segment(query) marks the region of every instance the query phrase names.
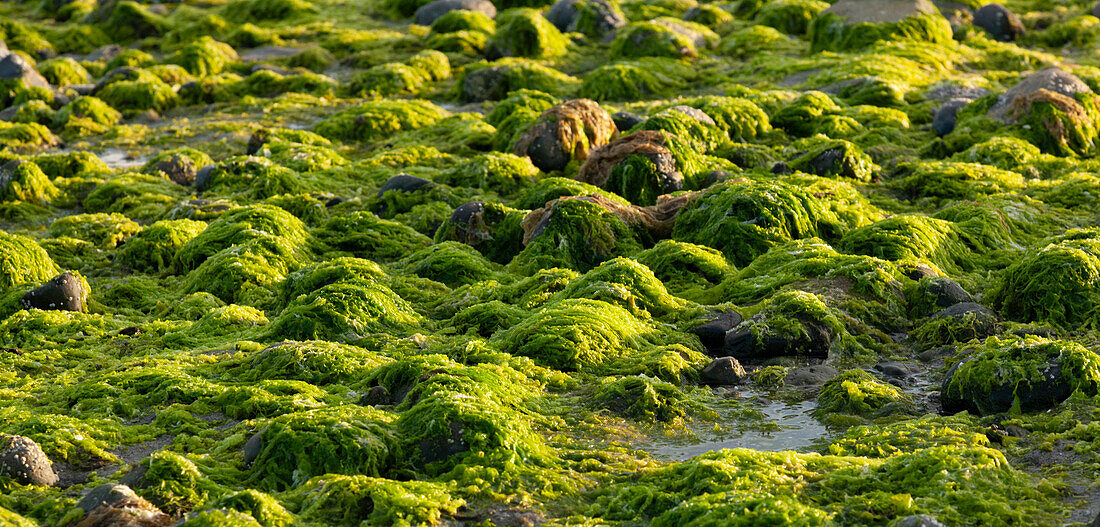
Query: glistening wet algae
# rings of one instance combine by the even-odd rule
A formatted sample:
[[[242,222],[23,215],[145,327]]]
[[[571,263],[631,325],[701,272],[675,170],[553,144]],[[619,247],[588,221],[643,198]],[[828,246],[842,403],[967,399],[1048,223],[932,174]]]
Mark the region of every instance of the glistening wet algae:
[[[1100,258],[1097,169],[1099,66],[1091,51],[1100,28],[1090,3],[1008,2],[1006,24],[991,24],[976,2],[881,1],[465,0],[452,12],[426,0],[246,0],[206,3],[78,0],[0,3],[0,336],[0,525],[134,525],[909,525],[927,515],[946,525],[1056,525],[1091,522],[1097,515],[1098,326]],[[106,506],[81,501],[88,496],[114,496]]]

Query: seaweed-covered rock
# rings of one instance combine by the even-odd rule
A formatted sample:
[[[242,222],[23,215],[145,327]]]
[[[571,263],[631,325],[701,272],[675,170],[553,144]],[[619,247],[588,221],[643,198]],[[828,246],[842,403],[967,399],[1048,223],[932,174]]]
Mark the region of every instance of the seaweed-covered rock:
[[[496,271],[492,263],[487,260],[473,247],[456,241],[444,241],[410,254],[405,258],[394,264],[394,268],[400,270],[443,283],[451,287],[478,282],[492,278]]]
[[[206,229],[207,223],[185,219],[178,220],[162,220],[146,227],[129,239],[119,252],[119,260],[133,269],[142,272],[163,272],[171,269],[174,260],[179,249]]]
[[[515,154],[529,157],[538,168],[546,172],[564,169],[571,160],[583,161],[589,156],[590,152],[607,144],[617,135],[617,129],[610,115],[594,101],[587,99],[574,99],[552,107],[543,112],[532,126],[517,139],[513,150]]]
[[[0,475],[11,478],[23,485],[38,485],[51,486],[57,483],[59,479],[53,468],[49,459],[35,441],[27,437],[15,435],[0,436]]]
[[[1100,112],[1097,108],[1097,97],[1081,79],[1057,67],[1049,67],[1032,74],[998,96],[988,108],[987,115],[1004,123],[1018,125],[1022,136],[1040,148],[1043,152],[1058,155],[1078,155],[1087,156],[1095,153],[1098,138],[1097,123]]]
[[[999,333],[1001,329],[999,317],[992,311],[985,307],[973,302],[961,302],[932,314],[930,318],[911,332],[911,338],[919,345],[926,348],[958,342],[965,342],[975,339],[982,339]]]
[[[443,484],[425,481],[403,481],[358,475],[332,475],[319,476],[311,479],[289,494],[285,500],[304,522],[328,525],[357,525],[362,522],[378,525],[429,525],[443,523],[444,519],[458,512],[464,501],[456,496]]]
[[[503,196],[513,195],[517,191],[531,184],[539,172],[537,163],[532,164],[532,160],[524,157],[529,152],[518,152],[520,144],[517,144],[517,154],[491,152],[480,154],[444,173],[437,181],[451,186],[476,188],[495,191]],[[584,137],[577,138],[566,133],[562,135],[581,143],[586,142]],[[535,142],[541,147],[543,143],[536,138]],[[555,151],[553,155],[562,155]],[[581,149],[579,143],[576,148]]]
[[[856,145],[850,142],[842,140],[832,140],[815,145],[808,151],[800,155],[788,163],[792,169],[826,177],[837,177],[848,178],[863,181],[868,181],[873,177],[876,167],[872,160]]]
[[[686,182],[685,170],[693,177],[699,169],[698,153],[674,135],[661,131],[644,130],[618,137],[606,146],[592,153],[581,167],[577,176],[578,180],[611,191],[634,203],[652,206],[660,195],[697,187],[694,177]]]
[[[251,467],[250,481],[262,489],[281,490],[299,486],[311,477],[324,474],[358,474],[378,476],[386,472],[396,460],[395,442],[389,416],[381,411],[350,405],[344,405],[288,414],[274,418],[262,434],[262,447]]]
[[[501,264],[506,264],[523,249],[523,240],[524,232],[521,224],[527,212],[496,203],[470,202],[456,208],[448,220],[442,224],[435,234],[435,243],[451,240],[464,243],[476,249],[491,261]]]
[[[610,50],[612,57],[621,58],[656,57],[681,58],[697,58],[700,48],[714,47],[717,43],[717,36],[714,32],[702,25],[665,17],[652,20],[632,23],[618,30]]]
[[[581,33],[593,38],[599,38],[626,25],[627,21],[618,4],[617,0],[559,0],[546,12],[546,18],[562,32],[570,32]]]
[[[823,114],[839,111],[841,107],[828,95],[819,91],[810,91],[804,93],[772,115],[772,124],[785,130],[792,135],[803,137],[811,135],[815,131],[818,120]]]
[[[992,305],[1008,318],[1024,322],[1048,322],[1061,327],[1069,328],[1096,324],[1097,307],[1100,303],[1096,286],[1100,278],[1100,241],[1088,231],[1068,231],[1065,235],[1029,251],[1007,268],[991,294]]]
[[[203,232],[183,245],[176,256],[177,269],[184,271],[194,269],[209,258],[225,249],[251,242],[260,242],[278,256],[293,261],[303,259],[310,251],[311,237],[305,225],[297,218],[280,208],[268,205],[254,205],[229,211],[210,224]]]
[[[273,337],[296,340],[329,340],[353,342],[368,338],[375,334],[407,334],[419,326],[422,320],[410,304],[384,285],[377,283],[336,282],[299,296],[293,300],[271,324],[270,331]]]
[[[887,411],[891,408],[911,404],[911,398],[896,387],[879,381],[864,370],[847,370],[825,383],[817,399],[818,407],[813,411],[816,417],[827,420],[832,414],[842,413],[869,417],[881,412]]]
[[[496,17],[497,29],[488,46],[486,53],[490,59],[505,57],[526,57],[539,59],[552,58],[565,54],[569,41],[561,32],[535,9],[525,8],[514,8],[503,12]]]
[[[0,232],[0,288],[7,288],[22,284],[42,283],[50,279],[61,271],[45,250],[32,239],[19,235]]]
[[[0,202],[21,201],[39,204],[46,204],[58,197],[61,193],[58,189],[34,162],[16,159],[0,166]]]
[[[429,26],[446,14],[456,11],[469,11],[483,14],[491,19],[497,16],[497,8],[493,3],[487,0],[435,0],[419,7],[414,14],[414,18],[417,24]]]
[[[710,287],[723,281],[735,269],[718,250],[700,245],[670,240],[662,240],[651,248],[636,254],[635,259],[650,268],[672,293],[679,294],[686,290]]]
[[[1025,412],[1050,410],[1078,390],[1087,395],[1095,395],[1100,385],[1100,357],[1077,343],[1030,337],[1022,340],[1008,341],[992,338],[965,350],[970,353],[948,370],[941,392],[941,402],[945,413],[953,413],[965,410],[981,415],[1004,412],[1016,407]]]
[[[538,63],[512,58],[505,58],[493,62],[473,64],[465,68],[456,85],[456,94],[462,102],[475,102],[504,99],[511,92],[523,89],[536,90],[555,95],[567,95],[580,86],[580,80]]]
[[[817,0],[779,0],[766,3],[756,13],[753,18],[756,23],[775,28],[789,35],[804,35],[809,29],[812,21],[816,15],[830,7],[828,3]]]
[[[427,101],[417,100],[379,100],[369,102],[342,111],[314,126],[314,132],[327,138],[348,141],[375,141],[387,138],[399,132],[412,130],[434,124],[449,115],[450,113]]]
[[[1016,40],[1026,32],[1023,24],[1018,16],[1002,5],[997,3],[985,4],[975,11],[973,17],[973,25],[984,29],[996,40],[1007,42]]]
[[[745,265],[774,246],[792,240],[811,237],[835,238],[846,229],[831,211],[824,209],[819,201],[804,189],[778,181],[738,181],[730,180],[713,186],[703,191],[679,211],[673,231],[673,239],[707,246],[719,250],[736,265]]]
[[[26,58],[19,54],[15,53],[4,53],[0,52],[0,82],[11,81],[15,81],[28,88],[32,87],[41,88],[48,90],[52,89],[49,82],[34,67]]]
[[[819,358],[828,358],[836,350],[842,350],[845,346],[844,338],[848,333],[836,312],[828,307],[817,295],[800,291],[785,291],[775,295],[763,304],[761,311],[726,335],[723,353],[741,359],[761,359],[789,355],[798,355]]]
[[[643,316],[643,311],[655,317],[661,317],[678,311],[684,307],[685,303],[670,295],[662,284],[647,267],[633,260],[620,257],[604,262],[575,280],[547,301],[551,302],[569,298],[584,298],[601,301],[621,306],[637,316]]]
[[[974,298],[959,284],[950,278],[938,276],[923,276],[918,279],[910,295],[910,312],[917,316],[926,316],[934,312],[965,302],[973,302]]]
[[[34,309],[84,312],[88,294],[88,284],[83,278],[70,272],[65,272],[53,278],[41,286],[25,294],[20,301],[24,309]]]
[[[901,38],[943,44],[951,41],[953,33],[950,25],[930,0],[841,0],[818,14],[810,26],[810,38],[813,51],[830,50],[839,51],[862,48],[881,40]]]
[[[209,165],[214,161],[207,155],[197,150],[185,147],[180,149],[162,152],[148,162],[144,167],[145,172],[161,172],[174,182],[184,187],[195,183],[198,170]],[[204,187],[209,186],[211,173],[204,180]]]
[[[635,234],[619,215],[611,210],[624,207],[597,196],[589,196],[581,198],[560,198],[549,203],[542,208],[527,214],[522,223],[524,248],[508,266],[515,271],[527,272],[554,267],[564,267],[584,272],[613,257],[633,254],[642,248]]]
[[[698,337],[707,351],[713,354],[720,353],[724,348],[726,334],[733,329],[740,325],[744,319],[741,314],[735,311],[726,311],[711,317],[699,325],[692,328],[692,332]]]
[[[368,211],[358,211],[332,217],[316,233],[318,239],[335,248],[363,258],[384,261],[399,259],[411,250],[417,250],[431,245],[431,239],[411,228],[398,222],[383,219]]]

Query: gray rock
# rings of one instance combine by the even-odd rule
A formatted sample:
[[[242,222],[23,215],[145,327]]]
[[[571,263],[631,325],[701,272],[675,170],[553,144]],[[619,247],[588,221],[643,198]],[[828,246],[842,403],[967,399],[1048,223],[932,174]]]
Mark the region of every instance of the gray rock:
[[[670,110],[678,111],[702,123],[710,125],[716,125],[715,121],[708,115],[704,112],[694,107],[683,105],[678,105],[670,108]]]
[[[1025,33],[1025,28],[1017,16],[1001,4],[994,3],[983,6],[974,13],[973,25],[987,31],[991,36],[997,40],[1005,42],[1013,41]]]
[[[959,99],[974,100],[985,96],[990,93],[988,89],[977,87],[960,86],[953,84],[937,84],[928,90],[924,95],[926,99],[933,100],[940,100]]]
[[[501,65],[477,69],[466,74],[462,81],[461,93],[463,102],[477,102],[493,100],[499,100],[506,95],[508,85],[506,77],[509,67]]]
[[[100,62],[98,61],[109,62],[120,54],[125,50],[122,46],[115,44],[110,44],[102,46],[86,56],[85,60],[89,62]]]
[[[110,70],[103,75],[96,84],[93,93],[100,91],[113,82],[128,80],[137,80],[141,74],[138,68],[127,66],[122,66]]]
[[[822,364],[794,368],[788,371],[784,379],[784,385],[794,387],[805,387],[822,385],[826,382],[840,374],[835,368]]]
[[[1100,19],[1100,2],[1097,2],[1091,10],[1091,14],[1096,17]],[[1100,526],[1100,516],[1096,519],[1098,520],[1094,521],[1094,525]]]
[[[360,400],[360,405],[367,406],[372,406],[387,405],[392,403],[392,398],[388,389],[383,386],[373,386],[370,390],[363,394]]]
[[[958,304],[973,303],[974,301],[973,297],[956,282],[949,278],[935,276],[937,277],[930,277],[917,285],[924,289],[924,293],[931,296],[935,299],[935,305],[942,309],[949,308]]]
[[[0,476],[7,476],[24,485],[33,485],[52,486],[60,480],[52,467],[51,462],[36,442],[26,436],[0,436]]]
[[[544,16],[562,32],[577,32],[579,17],[578,7],[582,5],[593,12],[594,17],[592,21],[595,35],[590,36],[601,36],[614,31],[626,25],[628,21],[614,7],[608,0],[558,0]]]
[[[933,115],[932,128],[937,135],[942,137],[952,132],[956,124],[958,111],[970,103],[969,99],[955,98],[947,101],[936,110]]]
[[[899,518],[890,524],[890,527],[945,527],[943,523],[939,522],[935,517],[925,514],[918,515],[913,515]]]
[[[1042,88],[1065,96],[1072,97],[1079,93],[1093,93],[1088,85],[1076,76],[1053,65],[1030,75],[1000,95],[995,103],[990,108],[988,115],[1008,124],[1011,120],[1009,114],[1017,98],[1029,96]]]
[[[0,59],[0,80],[21,79],[26,87],[40,87],[48,90],[52,90],[52,88],[47,80],[22,56],[16,53],[8,53]]]
[[[702,369],[700,376],[704,384],[713,385],[730,385],[737,384],[743,381],[747,378],[747,373],[738,361],[733,357],[721,357],[715,359]]]
[[[464,10],[480,12],[492,18],[496,16],[497,10],[494,4],[487,0],[436,0],[420,7],[415,13],[414,18],[417,24],[427,26],[432,24],[435,20],[452,11],[459,10]]]
[[[821,13],[831,13],[846,19],[844,24],[851,25],[862,23],[887,23],[897,22],[911,16],[926,14],[934,14],[938,12],[934,4],[927,0],[841,0]]]
[[[204,166],[196,172],[195,178],[193,180],[193,184],[196,189],[200,191],[205,190],[209,183],[211,177],[217,165],[212,163]]]
[[[94,488],[79,501],[76,506],[84,510],[85,514],[89,514],[97,508],[103,505],[113,505],[127,498],[137,498],[136,494],[129,486],[109,483],[105,483]]]
[[[39,287],[25,294],[21,299],[21,304],[24,309],[33,309],[67,311],[80,312],[84,311],[88,291],[85,288],[85,283],[71,273],[66,271]]]

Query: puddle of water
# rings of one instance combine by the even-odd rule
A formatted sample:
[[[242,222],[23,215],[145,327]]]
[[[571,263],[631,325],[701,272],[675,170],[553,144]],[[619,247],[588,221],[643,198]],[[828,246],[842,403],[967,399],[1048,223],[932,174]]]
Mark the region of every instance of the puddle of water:
[[[94,154],[109,167],[115,169],[128,169],[143,166],[150,158],[150,156],[132,156],[126,151],[120,148],[107,148],[100,151],[87,150]],[[76,152],[81,150],[66,148],[61,148],[56,151],[62,154]]]
[[[794,403],[766,400],[758,392],[742,392],[747,405],[762,413],[765,417],[764,422],[773,424],[779,429],[775,431],[750,431],[692,444],[676,443],[658,441],[642,447],[656,457],[670,461],[682,461],[710,451],[731,448],[746,448],[765,451],[805,450],[818,445],[822,439],[831,435],[831,431],[810,415],[817,404],[812,400]]]

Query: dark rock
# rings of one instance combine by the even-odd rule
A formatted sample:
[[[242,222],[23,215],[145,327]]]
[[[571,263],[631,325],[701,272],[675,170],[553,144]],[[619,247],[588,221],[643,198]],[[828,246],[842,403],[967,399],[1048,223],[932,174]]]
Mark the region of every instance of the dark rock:
[[[703,176],[703,183],[702,187],[705,188],[733,177],[733,175],[724,170],[717,169],[706,172]]]
[[[943,136],[952,132],[956,124],[957,116],[957,112],[971,102],[970,100],[959,98],[949,100],[939,107],[933,114],[932,129],[939,136]]]
[[[435,20],[452,11],[459,10],[464,10],[480,12],[491,18],[495,18],[497,10],[494,4],[487,0],[436,0],[420,7],[415,13],[414,17],[416,24],[427,26],[431,25]]]
[[[96,487],[90,491],[77,503],[76,507],[84,510],[85,514],[89,514],[97,508],[103,505],[112,505],[125,499],[137,497],[136,493],[129,486],[109,483],[105,483]]]
[[[885,361],[877,363],[874,367],[875,370],[880,372],[885,377],[898,379],[907,377],[918,371],[913,366],[899,361]]]
[[[464,225],[468,225],[475,221],[478,215],[484,212],[485,202],[476,201],[466,203],[456,208],[449,219],[450,222]]]
[[[176,153],[169,158],[158,162],[155,168],[165,174],[174,182],[183,186],[189,186],[195,181],[198,170],[193,161]]]
[[[59,479],[53,468],[50,461],[36,442],[29,438],[22,436],[9,435],[0,437],[0,476],[9,477],[24,485],[34,485],[51,486],[57,483]]]
[[[388,389],[383,386],[374,386],[360,397],[360,405],[367,406],[373,406],[388,405],[392,403],[392,398]]]
[[[127,80],[136,80],[141,76],[141,71],[137,68],[129,66],[121,66],[113,69],[105,73],[96,84],[93,93],[98,92],[113,82]]]
[[[700,339],[707,351],[713,353],[719,353],[724,349],[726,333],[738,325],[743,321],[743,317],[735,311],[728,311],[719,314],[715,317],[707,322],[695,327],[692,330]]]
[[[142,489],[147,486],[144,481],[144,476],[148,469],[147,463],[139,462],[136,464],[132,465],[129,471],[119,479],[119,484],[126,485],[132,488]]]
[[[978,313],[995,318],[999,318],[995,312],[984,306],[973,302],[962,302],[953,305],[934,314],[932,316],[937,318],[950,317],[956,317],[971,313]]]
[[[262,435],[266,429],[259,431],[252,435],[242,448],[242,452],[245,463],[249,465],[257,459],[262,451],[263,445]]]
[[[118,334],[125,336],[133,336],[141,334],[142,332],[140,328],[136,326],[130,326],[119,330]]]
[[[544,111],[534,123],[515,142],[513,153],[520,156],[527,156],[536,167],[545,172],[563,170],[574,159],[581,161],[587,159],[592,150],[606,145],[617,135],[618,130],[610,115],[596,102],[589,99],[573,99],[554,106]]]
[[[1025,28],[1017,16],[1001,4],[993,3],[983,6],[974,13],[973,25],[984,29],[995,39],[1004,42],[1013,41],[1025,33]]]
[[[626,132],[645,121],[645,118],[633,113],[625,111],[619,111],[611,115],[612,118],[618,130]]]
[[[783,161],[779,161],[771,166],[771,172],[774,174],[780,175],[793,173],[793,171],[787,163]]]
[[[577,32],[582,28],[578,28],[579,14],[578,7],[582,5],[592,12],[592,34],[588,36],[601,36],[614,31],[626,25],[627,21],[614,7],[609,0],[559,0],[548,11],[544,16],[558,29],[563,32]]]
[[[702,369],[701,374],[701,379],[704,384],[713,385],[731,385],[740,383],[747,378],[747,373],[738,361],[733,357],[721,357],[715,359]]]
[[[506,95],[508,84],[507,80],[508,66],[502,65],[482,68],[469,72],[463,77],[461,89],[462,100],[466,102],[477,102],[493,100],[499,100]]]
[[[204,166],[197,171],[194,179],[193,180],[193,184],[196,189],[200,191],[205,190],[214,171],[217,167],[217,165],[212,163]]]
[[[336,206],[347,201],[347,198],[339,197],[333,197],[325,202],[325,208],[331,208]]]
[[[420,450],[423,462],[426,464],[445,460],[454,455],[465,452],[470,448],[463,437],[464,431],[464,427],[461,423],[455,422],[449,422],[450,434],[445,436],[427,437],[420,441]]]
[[[379,198],[386,192],[391,191],[410,192],[414,192],[434,183],[430,180],[407,174],[399,174],[388,179],[379,190],[377,194]]]
[[[800,317],[795,320],[801,327],[801,331],[793,331],[785,327],[782,333],[777,333],[765,324],[762,326],[763,334],[757,336],[751,328],[731,332],[726,334],[723,352],[725,354],[743,359],[764,359],[783,356],[792,356],[796,355],[823,359],[828,357],[828,352],[832,345],[833,335],[831,331],[826,325],[814,320]]]
[[[70,272],[64,272],[41,286],[23,295],[21,303],[25,309],[35,309],[83,312],[85,307],[85,302],[88,292],[85,288],[84,282]]]
[[[924,514],[914,515],[899,518],[889,525],[891,527],[945,527],[943,523],[939,522],[934,516]]]
[[[498,509],[486,512],[483,518],[485,524],[501,527],[533,527],[545,524],[546,522],[545,516],[539,512],[530,510],[509,508],[510,509]]]
[[[826,382],[840,374],[835,368],[822,364],[794,368],[788,371],[784,379],[784,385],[794,387],[803,387],[823,385]]]
[[[1035,336],[1052,339],[1057,337],[1058,333],[1056,330],[1044,327],[1028,327],[1026,328],[1019,328],[1011,331],[1012,334],[1020,337]]]
[[[21,79],[26,87],[38,87],[52,90],[48,81],[40,74],[34,68],[27,59],[16,53],[9,53],[0,58],[0,80]]]
[[[973,355],[958,362],[948,370],[941,388],[941,406],[944,413],[950,415],[964,410],[979,415],[987,415],[1007,411],[1015,406],[1018,399],[1020,409],[1026,412],[1047,410],[1062,402],[1072,394],[1075,388],[1064,375],[1061,357],[1048,355],[1047,360],[1022,363],[1009,362],[998,367],[1005,374],[977,381],[980,385],[960,385],[957,390],[949,390],[958,371],[973,360],[986,361],[996,359]],[[1042,375],[1034,377],[1033,372],[1024,372],[1025,369],[1038,368]]]
[[[1018,106],[1017,99],[1026,100],[1026,98],[1042,90],[1046,90],[1069,97],[1073,97],[1079,93],[1091,93],[1089,86],[1078,77],[1055,66],[1052,66],[1041,70],[1030,75],[1000,95],[995,103],[990,108],[987,114],[1006,123],[1011,121],[1011,114],[1014,107]]]
[[[1095,17],[1100,18],[1100,2],[1098,2],[1092,7],[1091,14]],[[1094,525],[1100,526],[1100,520],[1100,516],[1098,516],[1098,520],[1094,521]]]
[[[961,302],[935,313],[930,318],[935,319],[951,318],[955,322],[951,330],[951,339],[955,342],[965,342],[976,338],[980,339],[997,334],[1001,329],[999,316],[991,310],[979,304],[972,302]]]
[[[250,137],[246,149],[246,155],[252,156],[259,152],[262,148],[269,140],[270,132],[266,129],[257,129]]]
[[[934,305],[942,309],[949,308],[958,304],[967,303],[973,303],[973,297],[967,292],[956,282],[948,278],[935,276],[928,279],[918,285],[924,289],[924,293],[934,298]]]

